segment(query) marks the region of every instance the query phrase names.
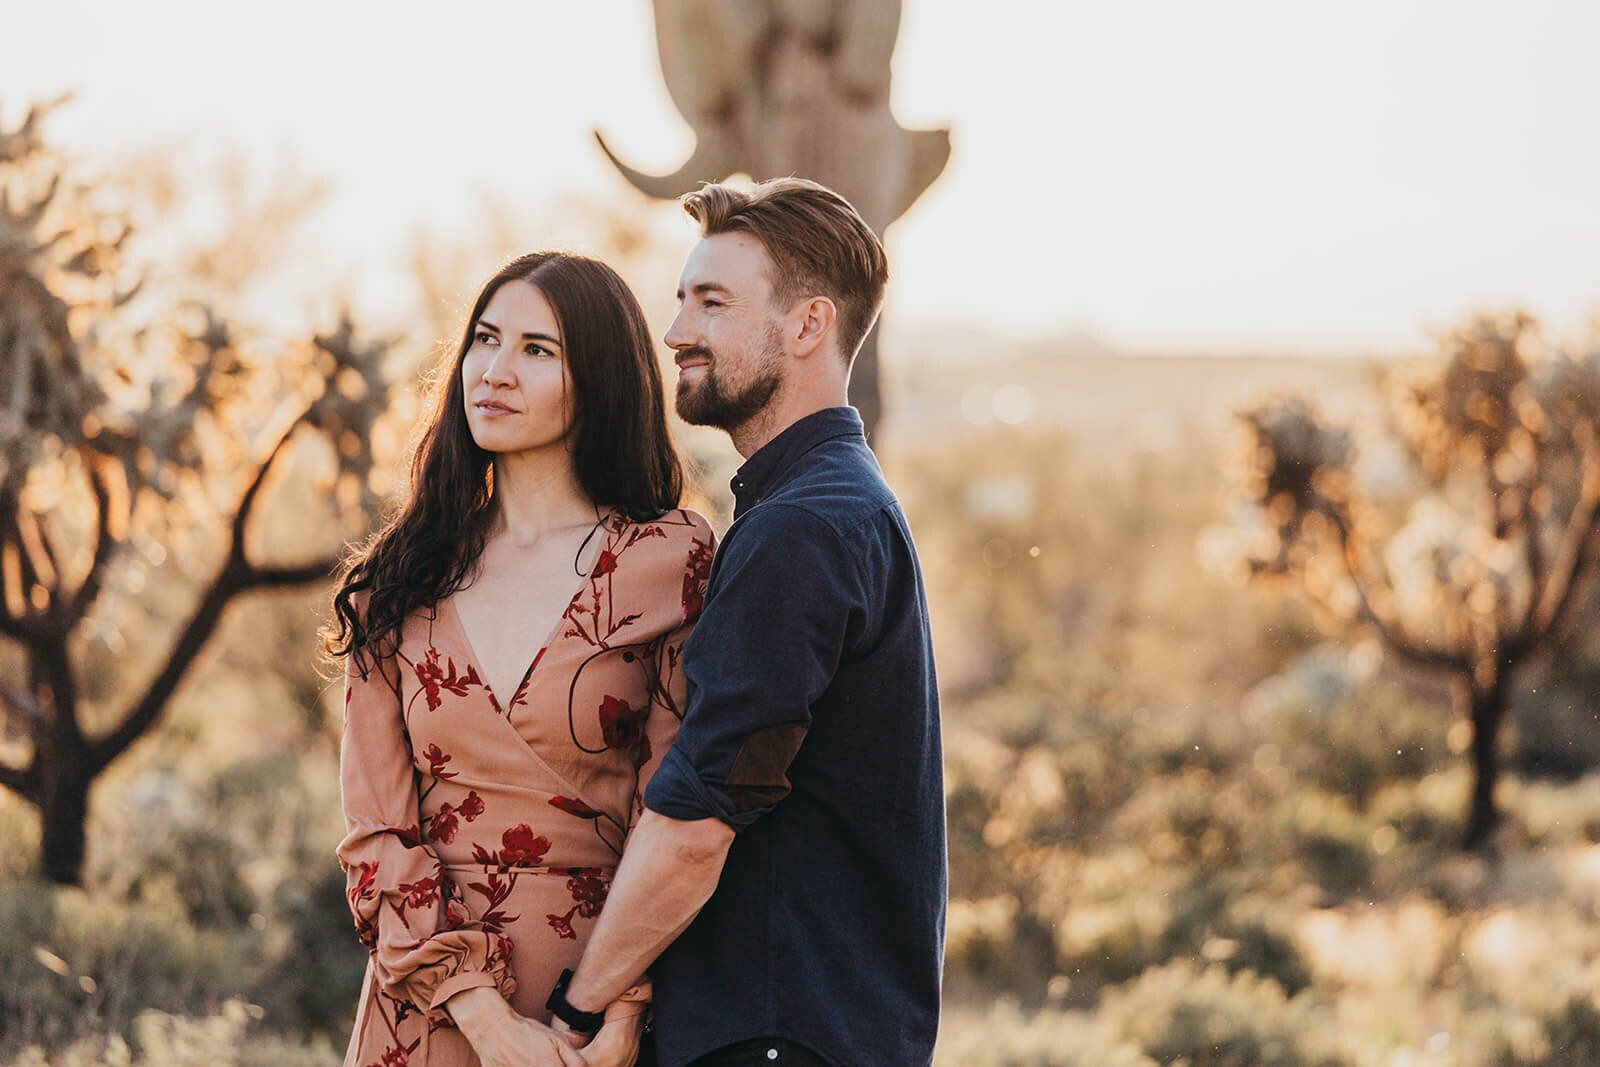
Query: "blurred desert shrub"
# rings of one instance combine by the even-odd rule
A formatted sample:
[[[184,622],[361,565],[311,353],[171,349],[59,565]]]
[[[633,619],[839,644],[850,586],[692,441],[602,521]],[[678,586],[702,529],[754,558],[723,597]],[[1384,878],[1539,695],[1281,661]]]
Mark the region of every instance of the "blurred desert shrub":
[[[1438,684],[1397,669],[1375,642],[1331,643],[1309,611],[1288,599],[1211,579],[1204,564],[1207,528],[1231,507],[1215,465],[1225,442],[1179,431],[1187,447],[1154,453],[1054,428],[981,431],[884,456],[912,522],[927,575],[943,694],[952,885],[940,1064],[1412,1064],[1416,1066],[1588,1063],[1600,922],[1586,904],[1600,886],[1600,780],[1578,769],[1550,781],[1508,776],[1502,784],[1504,855],[1492,860],[1459,854],[1459,816],[1472,784]]]
[[[0,882],[0,1063],[79,1064],[336,1063],[347,1035],[366,957],[354,938],[333,849],[343,829],[337,786],[338,693],[312,655],[309,640],[321,607],[321,593],[294,591],[239,605],[169,711],[168,724],[111,771],[93,794],[91,847],[84,889],[64,889],[25,877],[26,859],[36,847],[36,820],[19,800],[0,799],[0,855],[19,862]]]
[[[1107,993],[1096,1015],[1051,1009],[1026,1018],[1013,1003],[1004,1003],[982,1022],[958,1018],[941,1048],[941,1062],[979,1067],[1148,1067],[1179,1064],[1213,1067],[1339,1067],[1346,1062],[1330,1035],[1334,1028],[1325,1006],[1314,1003],[1308,993],[1289,998],[1275,982],[1246,973],[1231,974],[1219,967],[1204,968],[1183,962],[1151,968],[1135,980]]]

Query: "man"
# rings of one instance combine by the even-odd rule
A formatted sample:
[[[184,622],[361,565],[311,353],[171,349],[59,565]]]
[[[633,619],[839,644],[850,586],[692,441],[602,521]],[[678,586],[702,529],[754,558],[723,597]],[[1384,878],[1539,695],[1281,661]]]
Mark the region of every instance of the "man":
[[[558,1017],[592,1031],[597,1013],[649,968],[655,991],[655,1033],[662,1067],[759,1064],[906,1065],[930,1062],[938,1017],[946,884],[942,764],[935,679],[923,586],[907,523],[864,438],[859,417],[846,400],[850,363],[881,309],[888,264],[878,239],[844,198],[812,182],[787,177],[744,189],[712,184],[684,198],[685,210],[702,226],[679,285],[680,312],[665,337],[679,365],[676,408],[688,422],[724,428],[746,461],[732,482],[736,514],[713,563],[702,618],[683,653],[689,695],[681,732],[650,784],[607,903],[579,966],[551,996]]]

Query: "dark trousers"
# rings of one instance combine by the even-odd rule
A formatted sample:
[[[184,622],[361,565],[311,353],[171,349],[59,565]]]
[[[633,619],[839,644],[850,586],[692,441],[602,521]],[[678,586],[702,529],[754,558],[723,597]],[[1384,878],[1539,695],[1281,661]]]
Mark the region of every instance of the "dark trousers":
[[[780,1038],[758,1038],[722,1048],[694,1061],[690,1067],[797,1067],[832,1067],[831,1063],[806,1047]]]

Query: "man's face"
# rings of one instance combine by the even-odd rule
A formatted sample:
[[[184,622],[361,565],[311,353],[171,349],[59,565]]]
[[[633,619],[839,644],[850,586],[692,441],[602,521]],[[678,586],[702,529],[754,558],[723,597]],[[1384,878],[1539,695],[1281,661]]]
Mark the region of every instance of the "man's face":
[[[677,289],[680,309],[664,340],[675,352],[679,369],[675,407],[685,422],[731,430],[749,421],[771,401],[783,381],[784,359],[782,312],[772,303],[771,260],[761,243],[747,234],[732,232],[702,238],[689,254]]]

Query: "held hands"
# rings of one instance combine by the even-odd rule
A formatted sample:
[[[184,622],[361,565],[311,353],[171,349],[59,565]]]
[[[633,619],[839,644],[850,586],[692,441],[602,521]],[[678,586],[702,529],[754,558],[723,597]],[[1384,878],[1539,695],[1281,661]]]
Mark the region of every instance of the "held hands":
[[[652,987],[648,980],[643,980],[628,990],[606,1008],[603,1027],[590,1039],[573,1031],[559,1018],[552,1020],[552,1027],[556,1033],[581,1050],[581,1062],[591,1067],[634,1067],[637,1060],[645,1022],[652,998]]]
[[[516,1013],[493,987],[477,987],[452,995],[445,1003],[458,1028],[477,1054],[484,1067],[585,1067],[586,1059],[550,1027]]]

